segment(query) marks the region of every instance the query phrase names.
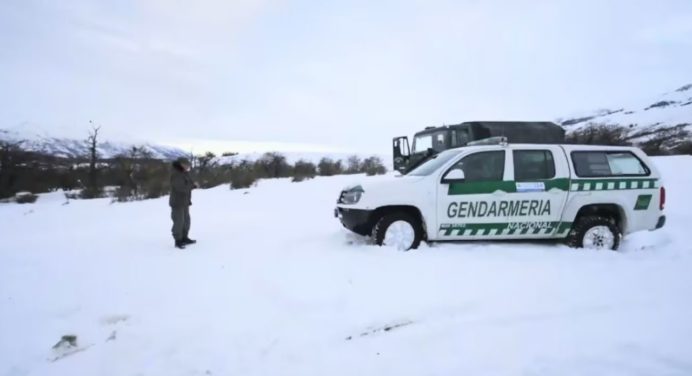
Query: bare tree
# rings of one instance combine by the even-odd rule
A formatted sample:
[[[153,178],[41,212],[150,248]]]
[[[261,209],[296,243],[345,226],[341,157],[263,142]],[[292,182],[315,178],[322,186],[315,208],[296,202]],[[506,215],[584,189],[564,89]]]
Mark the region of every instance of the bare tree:
[[[311,179],[315,177],[317,173],[317,167],[314,163],[307,161],[303,160],[299,160],[295,163],[293,177],[292,182],[299,182],[303,181],[307,179]]]
[[[195,157],[196,169],[194,173],[196,181],[201,188],[210,188],[230,181],[230,177],[228,173],[231,167],[227,166],[220,166],[217,157],[213,152],[207,152],[203,154]]]
[[[287,177],[291,175],[291,166],[289,165],[285,156],[276,152],[267,152],[260,159],[256,161],[255,165],[261,177],[272,178],[276,178]]]
[[[690,137],[690,132],[686,129],[688,125],[686,124],[682,124],[662,130],[658,130],[654,133],[646,140],[642,142],[638,145],[643,151],[649,155],[659,155],[680,154],[684,154],[684,144]],[[683,150],[681,150],[681,145]]]
[[[12,142],[0,141],[0,198],[10,197],[16,193],[15,184],[14,183],[17,177],[17,167],[20,163],[21,154],[21,150],[20,146],[22,142]]]
[[[627,127],[597,123],[589,123],[584,127],[567,134],[565,140],[567,143],[576,144],[610,145],[613,146],[628,146],[632,144],[629,141],[629,130]]]
[[[362,165],[363,162],[360,157],[356,155],[353,155],[348,158],[347,162],[346,173],[349,174],[356,174],[360,172],[361,172],[363,166]]]
[[[330,176],[343,174],[344,171],[341,160],[335,161],[328,157],[324,157],[319,161],[318,166],[318,174],[321,176]]]
[[[380,157],[374,156],[365,159],[362,164],[362,172],[367,173],[365,174],[369,176],[380,175],[386,174],[387,170],[382,161]]]
[[[113,165],[117,175],[116,179],[118,186],[115,199],[122,202],[134,200],[140,200],[151,195],[146,189],[151,185],[153,179],[152,172],[163,162],[157,163],[150,152],[144,147],[133,146],[129,151],[115,157]]]
[[[685,154],[692,155],[692,139],[684,141],[677,146],[674,151],[675,154]]]
[[[102,189],[98,184],[98,173],[97,169],[98,155],[98,137],[101,126],[97,126],[90,120],[91,128],[88,137],[86,141],[88,149],[89,155],[88,154],[89,161],[88,180],[86,188],[83,193],[83,198],[93,198],[100,197],[102,193]]]
[[[195,158],[197,162],[197,167],[200,172],[204,172],[217,166],[216,155],[211,152],[206,152],[205,154],[197,156]]]

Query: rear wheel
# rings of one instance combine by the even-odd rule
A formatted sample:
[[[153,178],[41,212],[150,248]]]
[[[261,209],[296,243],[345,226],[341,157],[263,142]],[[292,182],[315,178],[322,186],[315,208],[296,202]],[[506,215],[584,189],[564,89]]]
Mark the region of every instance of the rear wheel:
[[[610,218],[601,216],[586,216],[578,219],[568,235],[566,242],[570,247],[600,250],[617,250],[622,235],[620,230],[614,220]]]
[[[423,231],[420,221],[408,213],[402,212],[396,212],[390,214],[384,215],[377,223],[373,229],[372,237],[377,245],[392,246],[402,250],[417,249],[422,239]]]

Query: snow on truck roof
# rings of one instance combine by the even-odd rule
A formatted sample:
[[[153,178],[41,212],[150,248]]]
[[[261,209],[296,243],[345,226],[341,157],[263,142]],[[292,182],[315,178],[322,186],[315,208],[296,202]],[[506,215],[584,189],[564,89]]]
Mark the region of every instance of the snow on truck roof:
[[[556,128],[563,129],[563,127],[553,122],[547,121],[482,121],[477,120],[473,121],[467,121],[456,124],[447,124],[439,126],[428,126],[423,130],[436,130],[459,127],[461,126],[474,124],[483,125],[498,125],[514,127],[530,126],[551,127]]]

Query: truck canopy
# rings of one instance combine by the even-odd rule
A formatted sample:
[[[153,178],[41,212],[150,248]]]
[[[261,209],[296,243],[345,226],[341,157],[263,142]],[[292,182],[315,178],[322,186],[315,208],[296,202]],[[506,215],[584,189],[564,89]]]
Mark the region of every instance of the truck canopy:
[[[490,137],[502,136],[507,137],[509,143],[556,144],[563,143],[565,134],[564,128],[552,122],[468,122],[473,135],[473,140],[478,140]]]
[[[492,137],[503,136],[511,143],[559,144],[564,142],[565,130],[557,124],[549,122],[475,121],[453,125],[427,128],[414,136],[412,153],[424,152],[430,149],[439,152],[451,148],[463,146],[472,141],[480,140]]]
[[[453,125],[434,127],[428,127],[424,130],[416,133],[413,139],[412,147],[410,150],[407,137],[398,137],[393,140],[394,166],[396,170],[405,173],[418,165],[431,156],[446,150],[467,145],[469,142],[481,140],[493,137],[505,137],[509,143],[554,144],[564,143],[565,131],[561,126],[551,122],[501,121],[471,121]]]

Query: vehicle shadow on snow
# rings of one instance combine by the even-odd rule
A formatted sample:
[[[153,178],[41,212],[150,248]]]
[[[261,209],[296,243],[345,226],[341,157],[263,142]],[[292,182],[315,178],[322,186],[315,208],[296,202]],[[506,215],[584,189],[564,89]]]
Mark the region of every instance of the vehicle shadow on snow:
[[[371,237],[363,236],[350,232],[343,232],[340,235],[346,245],[353,246],[367,250],[375,250],[380,249],[393,250],[405,254],[410,254],[440,250],[463,251],[484,251],[490,248],[498,250],[527,250],[534,249],[542,251],[551,250],[571,251],[572,249],[557,241],[551,240],[537,240],[533,241],[519,240],[470,241],[425,242],[421,242],[420,246],[416,249],[407,251],[399,250],[393,247],[381,246],[377,246],[374,242]]]
[[[399,250],[393,247],[382,247],[375,245],[373,240],[369,237],[360,235],[350,232],[340,234],[345,245],[358,248],[363,251],[370,251],[385,250],[405,254],[414,254],[424,252],[486,252],[490,251],[495,252],[548,253],[570,253],[574,254],[585,253],[591,254],[600,253],[612,255],[656,251],[670,244],[670,239],[662,233],[652,237],[650,234],[632,234],[625,238],[617,251],[609,251],[571,248],[559,240],[536,239],[532,240],[502,240],[484,241],[480,240],[470,241],[422,242],[418,249],[406,251]]]

